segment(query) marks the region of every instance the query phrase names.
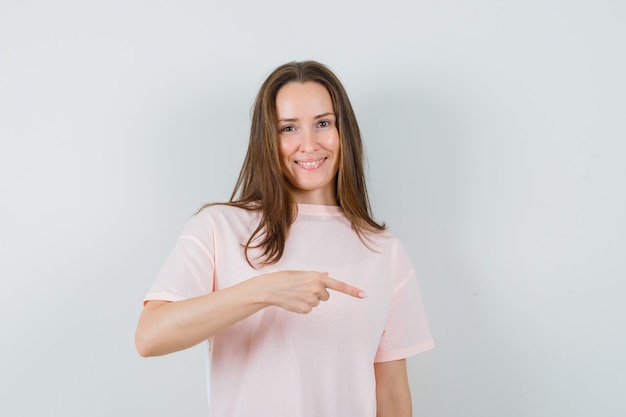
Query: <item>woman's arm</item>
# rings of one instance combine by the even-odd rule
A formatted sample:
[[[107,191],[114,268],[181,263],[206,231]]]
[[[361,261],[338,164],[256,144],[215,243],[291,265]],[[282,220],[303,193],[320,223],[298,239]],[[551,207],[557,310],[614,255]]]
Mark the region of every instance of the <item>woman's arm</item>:
[[[135,335],[136,348],[140,355],[145,357],[162,355],[189,348],[207,339],[221,329],[229,326],[253,314],[266,306],[262,296],[254,291],[253,286],[247,281],[236,286],[195,298],[174,302],[156,300],[147,302],[140,316]]]
[[[321,302],[329,299],[328,288],[359,298],[366,296],[362,290],[331,278],[325,273],[306,271],[281,271],[255,277],[234,286],[198,297],[176,302],[161,301],[157,300],[147,302],[140,316],[135,337],[136,348],[141,356],[158,356],[189,348],[209,338],[219,331],[232,325],[268,306],[277,306],[289,311],[306,314]]]
[[[393,361],[376,363],[374,365],[376,384],[377,417],[408,417],[412,416],[412,405],[406,366],[406,359]]]

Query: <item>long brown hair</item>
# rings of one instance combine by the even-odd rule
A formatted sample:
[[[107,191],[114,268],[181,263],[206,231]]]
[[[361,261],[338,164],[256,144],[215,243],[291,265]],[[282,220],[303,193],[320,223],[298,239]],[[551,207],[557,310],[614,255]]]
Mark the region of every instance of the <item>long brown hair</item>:
[[[284,64],[275,69],[262,84],[253,108],[249,145],[239,176],[229,201],[225,204],[251,210],[261,210],[262,216],[259,225],[245,244],[245,256],[249,264],[254,267],[248,256],[248,248],[262,248],[261,265],[270,265],[279,261],[282,256],[290,227],[298,214],[291,186],[285,178],[279,158],[277,118],[275,104],[278,91],[286,84],[292,82],[316,82],[325,87],[331,97],[335,113],[340,140],[340,160],[336,182],[336,193],[337,205],[341,207],[361,241],[366,237],[365,232],[379,232],[386,229],[385,224],[374,221],[367,192],[364,171],[364,153],[359,127],[347,94],[340,81],[328,67],[315,61],[303,61]]]

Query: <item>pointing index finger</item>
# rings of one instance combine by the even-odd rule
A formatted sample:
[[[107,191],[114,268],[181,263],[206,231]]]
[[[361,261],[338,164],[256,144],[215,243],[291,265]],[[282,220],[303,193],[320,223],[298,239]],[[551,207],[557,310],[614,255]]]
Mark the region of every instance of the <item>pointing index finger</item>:
[[[346,283],[327,276],[324,280],[325,287],[357,298],[363,298],[367,297],[367,293],[359,288],[352,286]]]

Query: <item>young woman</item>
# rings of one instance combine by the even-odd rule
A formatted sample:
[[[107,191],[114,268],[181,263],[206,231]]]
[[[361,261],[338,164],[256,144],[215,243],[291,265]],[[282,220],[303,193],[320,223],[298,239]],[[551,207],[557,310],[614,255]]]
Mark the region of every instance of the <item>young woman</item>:
[[[141,356],[165,355],[210,340],[211,368],[210,416],[251,417],[411,416],[411,402],[405,358],[434,347],[423,310],[415,272],[401,243],[372,217],[363,170],[363,149],[358,125],[347,95],[338,78],[324,65],[311,61],[286,63],[272,72],[261,87],[255,103],[247,154],[230,202],[204,206],[187,224],[144,301],[145,305],[137,326],[136,345]]]

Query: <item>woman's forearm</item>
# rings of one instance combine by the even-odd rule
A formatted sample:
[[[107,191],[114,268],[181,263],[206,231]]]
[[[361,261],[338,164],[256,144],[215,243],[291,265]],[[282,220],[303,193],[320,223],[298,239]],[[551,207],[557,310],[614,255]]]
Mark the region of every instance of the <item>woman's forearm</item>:
[[[151,301],[146,304],[139,319],[135,337],[136,348],[141,356],[158,356],[182,350],[196,345],[212,336],[219,331],[232,325],[257,312],[268,305],[252,280],[248,280],[234,286],[198,297],[175,302],[159,301]]]

